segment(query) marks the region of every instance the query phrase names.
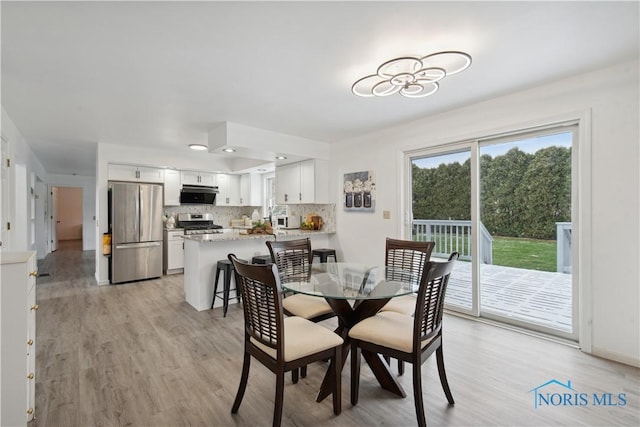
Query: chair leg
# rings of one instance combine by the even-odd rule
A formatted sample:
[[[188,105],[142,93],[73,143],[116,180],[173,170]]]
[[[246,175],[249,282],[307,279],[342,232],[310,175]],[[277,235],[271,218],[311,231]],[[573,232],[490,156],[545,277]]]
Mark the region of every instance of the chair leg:
[[[335,415],[339,415],[341,412],[341,374],[342,346],[340,345],[335,348],[335,351],[333,359],[330,363],[331,363],[330,367],[333,367],[333,374],[335,378],[335,388],[333,392],[333,406]],[[306,371],[306,366],[304,368]]]
[[[235,282],[235,274],[233,269],[230,274],[235,284],[235,288],[237,303],[240,303],[241,301],[241,296],[240,289],[238,283]]]
[[[414,401],[418,425],[420,427],[427,427],[423,403],[422,387],[421,378],[421,365],[420,360],[413,363],[413,383]]]
[[[219,281],[220,269],[216,269],[216,272],[214,284],[214,289],[212,301],[211,309],[213,309],[216,297],[218,286]]]
[[[233,413],[237,413],[243,398],[246,389],[248,378],[251,357],[249,353],[245,351],[244,358],[243,367],[240,384],[233,404],[231,412]]]
[[[297,384],[299,376],[299,372],[298,368],[291,370],[291,375],[293,384]]]
[[[231,273],[231,269],[230,268],[225,270],[224,284],[223,295],[223,317],[226,317],[227,312],[229,303],[230,288],[231,276],[230,271]]]
[[[361,350],[356,344],[355,340],[352,340],[351,351],[351,404],[355,406],[358,402],[359,392],[360,360],[361,356]]]
[[[398,373],[399,375],[403,375],[404,373],[404,361],[400,360],[397,361],[398,369]]]
[[[277,368],[276,379],[275,404],[273,422],[273,427],[280,426],[282,417],[283,409],[284,385],[284,372],[281,366]]]
[[[439,375],[442,386],[445,394],[450,405],[452,405],[455,403],[451,392],[448,383],[445,370],[443,355],[443,349],[441,345],[436,351],[436,356]]]

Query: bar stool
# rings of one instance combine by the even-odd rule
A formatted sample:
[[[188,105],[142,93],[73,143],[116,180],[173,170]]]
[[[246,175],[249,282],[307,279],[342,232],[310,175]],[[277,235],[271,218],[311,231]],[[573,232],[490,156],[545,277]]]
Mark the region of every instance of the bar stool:
[[[216,297],[223,299],[223,317],[226,317],[229,300],[231,281],[231,277],[235,270],[232,263],[227,259],[217,261],[217,263],[213,296],[211,309],[213,309]],[[220,274],[221,270],[224,274],[224,282],[222,291],[217,291]],[[235,290],[236,292],[237,301],[240,302],[240,294],[236,284]],[[222,297],[218,295],[222,293]],[[245,262],[247,261],[241,260]]]
[[[334,261],[337,262],[337,258],[335,249],[323,248],[319,249],[316,249],[312,250],[312,254],[314,259],[316,258],[314,257],[320,257],[320,262],[322,263],[326,263],[328,259],[329,256],[333,257]]]
[[[272,263],[271,255],[257,255],[252,258],[252,264],[268,264]]]

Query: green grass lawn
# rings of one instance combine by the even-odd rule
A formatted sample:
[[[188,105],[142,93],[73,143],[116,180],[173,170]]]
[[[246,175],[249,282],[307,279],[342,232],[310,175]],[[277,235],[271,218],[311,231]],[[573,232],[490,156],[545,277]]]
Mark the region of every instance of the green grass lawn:
[[[556,272],[556,240],[544,240],[497,236],[493,236],[493,264],[503,266],[535,270]],[[469,243],[467,236],[462,236],[454,237],[436,234],[431,237],[437,243],[434,252],[439,252],[448,253],[454,250],[458,250],[462,253],[469,253],[468,247]]]
[[[497,265],[545,271],[556,271],[556,240],[543,240],[493,236],[493,264]]]

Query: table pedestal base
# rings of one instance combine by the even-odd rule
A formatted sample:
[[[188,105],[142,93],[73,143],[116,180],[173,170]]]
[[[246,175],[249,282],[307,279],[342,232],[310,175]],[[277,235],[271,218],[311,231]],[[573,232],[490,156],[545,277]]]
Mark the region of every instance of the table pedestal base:
[[[349,329],[362,320],[376,314],[391,298],[382,299],[358,300],[352,307],[347,300],[341,299],[330,299],[326,299],[338,318],[338,328],[334,331],[344,339],[344,343],[342,347],[342,369],[350,352],[351,343],[348,335]],[[392,373],[389,366],[381,355],[362,350],[362,355],[382,388],[402,397],[407,397],[405,392]],[[316,400],[318,403],[331,394],[335,383],[335,376],[332,374],[333,370],[330,366],[326,373]]]

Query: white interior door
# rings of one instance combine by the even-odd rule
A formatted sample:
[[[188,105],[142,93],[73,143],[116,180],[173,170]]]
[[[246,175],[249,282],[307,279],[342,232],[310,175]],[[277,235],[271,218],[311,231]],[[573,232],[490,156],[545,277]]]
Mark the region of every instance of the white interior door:
[[[58,227],[59,223],[58,214],[58,187],[51,187],[51,201],[52,199],[51,208],[51,228],[50,226],[51,234],[51,251],[57,250],[58,244]]]
[[[11,177],[8,164],[8,143],[3,136],[0,144],[1,154],[0,177],[0,185],[0,221],[1,225],[0,230],[0,246],[7,248],[11,248],[10,237],[8,226],[11,220],[11,205],[10,201]]]

